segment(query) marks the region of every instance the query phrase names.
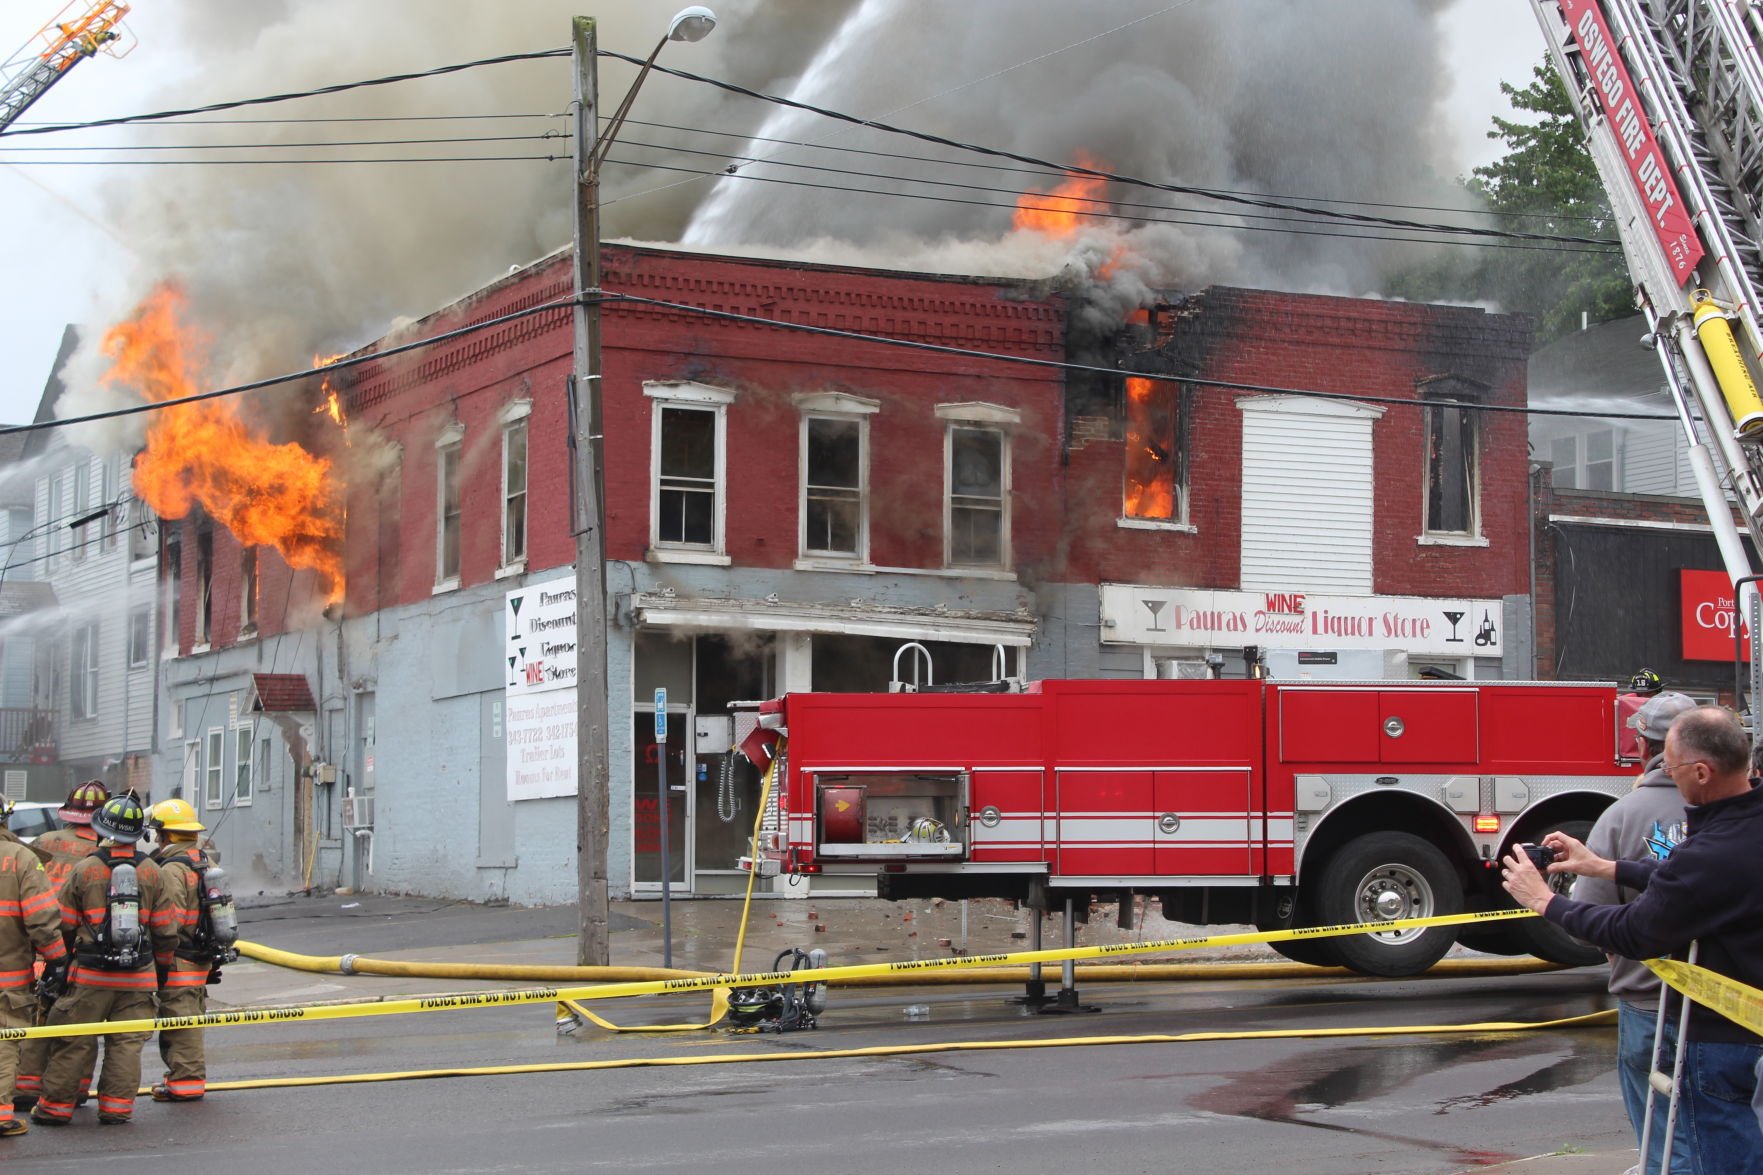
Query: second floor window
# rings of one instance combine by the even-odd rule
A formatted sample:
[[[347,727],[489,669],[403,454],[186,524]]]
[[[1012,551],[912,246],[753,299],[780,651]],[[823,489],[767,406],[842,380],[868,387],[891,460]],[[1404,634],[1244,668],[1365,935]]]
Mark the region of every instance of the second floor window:
[[[1461,380],[1442,380],[1422,393],[1427,405],[1423,410],[1426,433],[1425,532],[1437,534],[1474,536],[1479,534],[1478,469],[1478,415],[1474,408],[1475,393],[1463,387]]]
[[[1007,450],[1004,433],[995,429],[953,425],[948,432],[948,507],[949,521],[948,560],[951,566],[999,567],[1005,560]]]
[[[257,547],[248,547],[241,552],[241,598],[240,623],[241,635],[254,633],[258,625],[259,578],[258,573],[259,564]]]
[[[194,643],[200,645],[207,645],[211,641],[213,613],[213,530],[204,529],[198,532],[196,540],[196,596],[195,605],[196,609]]]
[[[864,554],[865,506],[864,467],[865,420],[810,416],[804,422],[803,552],[818,555],[857,556]]]
[[[47,492],[47,512],[45,564],[45,571],[53,570],[62,549],[66,523],[69,519],[65,515],[67,510],[66,477],[65,472],[58,472],[48,479]]]
[[[459,580],[461,568],[461,478],[462,446],[457,442],[443,445],[437,449],[437,547],[436,584],[455,584]]]
[[[129,628],[129,663],[131,667],[141,667],[147,665],[150,655],[151,627],[152,610],[150,606],[141,606],[130,611]]]
[[[70,670],[70,710],[74,718],[96,718],[98,705],[99,641],[99,629],[95,622],[75,627],[72,638]]]
[[[1180,388],[1172,383],[1134,377],[1125,380],[1123,517],[1143,521],[1180,523],[1186,520],[1187,471]]]
[[[73,487],[72,517],[68,520],[69,524],[86,518],[91,512],[90,488],[91,484],[89,461],[75,465],[72,471]],[[76,527],[72,527],[71,555],[75,561],[83,560],[85,556],[89,524],[83,522]]]
[[[1616,444],[1613,430],[1605,429],[1578,435],[1556,437],[1551,441],[1550,449],[1553,466],[1553,485],[1557,488],[1576,488],[1592,490],[1614,490],[1616,486]]]
[[[503,488],[502,567],[515,567],[524,563],[527,551],[528,457],[528,425],[524,418],[507,426],[503,432]]]

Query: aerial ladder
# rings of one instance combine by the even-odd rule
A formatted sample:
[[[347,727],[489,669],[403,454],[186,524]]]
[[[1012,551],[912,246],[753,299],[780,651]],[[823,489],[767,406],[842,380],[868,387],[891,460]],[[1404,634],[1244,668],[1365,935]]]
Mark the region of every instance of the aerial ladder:
[[[120,58],[133,48],[133,41],[126,37],[120,22],[131,9],[119,0],[74,0],[0,66],[0,129],[1,133],[80,62],[101,52]]]
[[[1556,69],[1565,82],[1611,205],[1628,268],[1688,446],[1688,458],[1735,593],[1736,612],[1760,635],[1757,582],[1750,554],[1732,517],[1735,503],[1756,549],[1763,551],[1763,408],[1755,374],[1763,369],[1759,292],[1763,285],[1763,180],[1763,19],[1754,0],[1530,0]],[[1750,687],[1753,703],[1759,696],[1763,635],[1753,641]]]

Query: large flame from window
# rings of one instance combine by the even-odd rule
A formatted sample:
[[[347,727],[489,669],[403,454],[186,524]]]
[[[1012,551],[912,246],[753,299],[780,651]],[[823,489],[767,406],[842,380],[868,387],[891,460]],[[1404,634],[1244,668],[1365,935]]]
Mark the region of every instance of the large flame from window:
[[[1128,518],[1171,521],[1177,518],[1177,479],[1175,439],[1176,390],[1173,385],[1131,376],[1126,381],[1124,510]]]
[[[245,546],[267,545],[277,550],[291,567],[315,571],[330,603],[342,599],[344,584],[341,556],[343,505],[340,485],[333,479],[331,462],[293,443],[272,444],[261,430],[239,418],[234,398],[217,398],[153,411],[143,453],[136,459],[133,482],[142,499],[162,518],[183,519],[198,505]],[[184,321],[185,300],[178,287],[165,282],[154,289],[129,320],[112,327],[102,339],[102,351],[112,362],[103,382],[134,390],[151,402],[177,400],[200,392],[207,347],[197,332]]]

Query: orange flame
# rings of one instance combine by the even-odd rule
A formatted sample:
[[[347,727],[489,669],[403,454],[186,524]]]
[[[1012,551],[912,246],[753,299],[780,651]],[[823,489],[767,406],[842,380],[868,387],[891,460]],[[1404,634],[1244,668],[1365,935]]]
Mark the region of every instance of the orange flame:
[[[1074,234],[1085,217],[1101,200],[1106,181],[1096,177],[1072,174],[1047,193],[1029,192],[1019,198],[1013,220],[1015,230],[1036,232],[1055,238],[1065,238]],[[1077,167],[1100,170],[1099,163],[1085,153],[1079,152],[1076,159]]]
[[[153,413],[145,450],[135,462],[133,484],[143,499],[161,517],[179,520],[199,505],[246,546],[270,545],[293,567],[316,571],[331,603],[342,599],[344,582],[340,553],[343,515],[340,487],[331,477],[331,462],[293,443],[273,444],[260,431],[238,418],[232,399],[220,398],[166,408]],[[136,310],[134,317],[109,329],[101,348],[112,364],[103,381],[133,389],[152,402],[179,399],[196,393],[206,357],[204,340],[182,320],[185,299],[178,287],[162,282]]]
[[[1176,515],[1176,470],[1173,458],[1173,390],[1143,378],[1131,377],[1126,380],[1127,395],[1124,504],[1127,517],[1154,520],[1173,520]]]
[[[335,423],[346,430],[348,423],[339,395],[329,376],[321,376],[321,390],[326,398],[312,410],[315,415],[326,415]],[[343,358],[345,353],[338,353],[327,356],[318,354],[313,355],[313,367],[318,368],[328,366]]]

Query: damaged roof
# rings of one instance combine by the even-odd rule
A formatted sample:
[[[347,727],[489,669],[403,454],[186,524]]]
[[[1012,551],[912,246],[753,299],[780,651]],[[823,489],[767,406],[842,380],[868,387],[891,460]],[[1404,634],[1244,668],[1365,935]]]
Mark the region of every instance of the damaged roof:
[[[292,711],[307,712],[317,710],[308,680],[302,674],[280,673],[255,673],[252,677],[255,700],[251,709],[262,712]]]

